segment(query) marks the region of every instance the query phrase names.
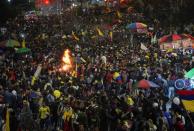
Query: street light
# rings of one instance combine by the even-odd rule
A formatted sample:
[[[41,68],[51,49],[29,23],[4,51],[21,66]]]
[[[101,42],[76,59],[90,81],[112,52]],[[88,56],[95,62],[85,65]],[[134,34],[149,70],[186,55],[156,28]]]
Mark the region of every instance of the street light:
[[[10,3],[12,1],[10,0],[6,0]]]
[[[22,39],[25,39],[25,34],[23,33],[21,33],[20,36]]]

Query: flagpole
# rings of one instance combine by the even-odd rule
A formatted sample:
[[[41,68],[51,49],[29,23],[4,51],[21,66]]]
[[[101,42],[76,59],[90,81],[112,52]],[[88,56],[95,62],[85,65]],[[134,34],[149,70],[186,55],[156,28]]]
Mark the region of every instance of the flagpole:
[[[76,69],[75,67],[76,74],[76,78],[77,76],[77,55],[76,58]]]
[[[75,74],[77,79],[77,72],[78,74],[77,69],[78,71],[77,67],[77,63],[78,57],[77,59],[78,53],[76,47],[75,48]]]

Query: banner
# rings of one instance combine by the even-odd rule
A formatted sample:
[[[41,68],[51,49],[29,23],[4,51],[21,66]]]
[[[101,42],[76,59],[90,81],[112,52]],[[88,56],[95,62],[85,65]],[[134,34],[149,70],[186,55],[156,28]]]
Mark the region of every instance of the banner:
[[[31,81],[31,85],[34,85],[36,80],[39,76],[41,72],[42,66],[40,65],[38,65],[37,69],[33,76]]]
[[[38,78],[39,74],[40,75],[42,67],[41,65],[38,65],[37,69],[34,75],[35,78]]]

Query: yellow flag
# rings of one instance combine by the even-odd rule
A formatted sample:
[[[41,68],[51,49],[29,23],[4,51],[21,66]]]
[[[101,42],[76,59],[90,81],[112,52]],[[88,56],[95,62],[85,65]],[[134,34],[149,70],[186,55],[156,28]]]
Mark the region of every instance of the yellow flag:
[[[103,32],[98,28],[96,28],[97,31],[99,36],[104,36]]]
[[[22,44],[22,48],[25,48],[26,47],[26,43],[25,39],[23,39]]]
[[[7,109],[6,114],[6,126],[5,124],[6,128],[6,131],[10,131],[10,114],[9,109]]]
[[[194,100],[182,100],[182,102],[184,106],[187,111],[194,112],[194,107],[193,109],[194,105]]]
[[[116,12],[118,17],[121,18],[122,16],[120,12],[118,11]]]
[[[109,34],[110,38],[111,42],[113,38],[113,33],[112,30]]]
[[[72,30],[72,35],[75,40],[79,41],[79,39],[73,31]]]
[[[33,76],[31,82],[32,87],[34,85],[36,80],[35,76]]]

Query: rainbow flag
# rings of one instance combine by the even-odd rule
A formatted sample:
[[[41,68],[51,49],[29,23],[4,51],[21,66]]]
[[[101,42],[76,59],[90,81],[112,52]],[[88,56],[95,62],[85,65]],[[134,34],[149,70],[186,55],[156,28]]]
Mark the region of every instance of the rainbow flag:
[[[181,100],[184,106],[187,111],[194,112],[194,91],[192,90],[179,90],[176,92],[179,96],[179,97]]]

